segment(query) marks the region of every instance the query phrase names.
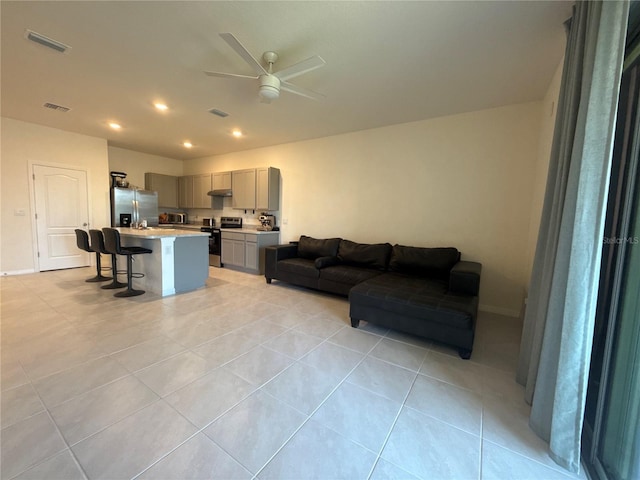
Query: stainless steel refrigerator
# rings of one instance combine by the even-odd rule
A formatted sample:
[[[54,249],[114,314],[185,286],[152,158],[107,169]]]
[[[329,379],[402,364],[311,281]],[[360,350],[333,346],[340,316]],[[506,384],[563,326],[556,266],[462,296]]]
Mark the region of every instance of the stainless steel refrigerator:
[[[148,226],[158,226],[159,221],[157,192],[153,191],[135,189],[118,187],[111,187],[111,223],[112,227],[118,227],[135,226],[139,225],[146,220]]]

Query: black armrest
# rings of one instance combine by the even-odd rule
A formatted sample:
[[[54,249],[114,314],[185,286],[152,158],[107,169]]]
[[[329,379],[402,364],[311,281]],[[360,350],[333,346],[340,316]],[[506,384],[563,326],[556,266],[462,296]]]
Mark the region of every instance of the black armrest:
[[[278,245],[265,247],[266,255],[273,254],[275,262],[282,260],[290,258],[295,258],[298,256],[297,251],[298,249],[297,244],[285,244],[283,245]]]
[[[449,280],[449,288],[451,292],[470,295],[477,296],[479,292],[480,278],[482,266],[479,262],[459,261],[451,270]]]
[[[298,248],[297,244],[287,244],[283,245],[278,245],[265,247],[265,276],[268,282],[273,278],[277,278],[277,262],[285,259],[297,257]]]
[[[341,262],[340,261],[337,256],[327,256],[323,257],[320,257],[316,258],[315,262],[315,266],[317,269],[321,269],[327,267],[339,264]]]

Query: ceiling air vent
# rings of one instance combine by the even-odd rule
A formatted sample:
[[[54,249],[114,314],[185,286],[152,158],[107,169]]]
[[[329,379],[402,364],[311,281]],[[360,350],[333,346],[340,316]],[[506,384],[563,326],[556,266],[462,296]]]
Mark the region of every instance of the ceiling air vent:
[[[47,108],[55,110],[62,112],[67,112],[71,109],[70,108],[58,105],[51,103],[46,103],[43,105],[46,109]]]
[[[225,112],[215,108],[209,110],[209,112],[220,117],[227,117],[229,114]]]
[[[52,39],[36,32],[30,30],[26,30],[25,34],[25,38],[39,44],[57,51],[63,53],[64,53],[72,48],[67,45]]]

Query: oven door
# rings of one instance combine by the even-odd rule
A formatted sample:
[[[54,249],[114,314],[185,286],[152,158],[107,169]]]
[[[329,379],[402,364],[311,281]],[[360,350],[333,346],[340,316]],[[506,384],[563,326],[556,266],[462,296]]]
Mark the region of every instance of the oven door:
[[[209,239],[209,266],[222,267],[221,260],[221,233],[219,229],[208,227],[202,227],[201,230],[203,232],[207,232],[210,234]]]

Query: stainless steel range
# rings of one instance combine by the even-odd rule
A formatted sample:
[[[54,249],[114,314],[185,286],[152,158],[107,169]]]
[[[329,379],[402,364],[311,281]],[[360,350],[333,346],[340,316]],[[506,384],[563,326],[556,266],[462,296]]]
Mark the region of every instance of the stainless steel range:
[[[221,224],[220,228],[242,228],[242,218],[240,217],[221,217]]]
[[[221,261],[221,228],[242,228],[242,217],[221,217],[220,229],[215,227],[215,220],[211,218],[207,218],[203,220],[202,232],[207,232],[210,234],[209,241],[209,265],[220,268],[224,266]]]
[[[221,232],[219,228],[215,228],[215,220],[211,218],[203,219],[203,225],[200,230],[202,232],[206,232],[210,234],[209,239],[209,266],[222,267],[221,260]]]

